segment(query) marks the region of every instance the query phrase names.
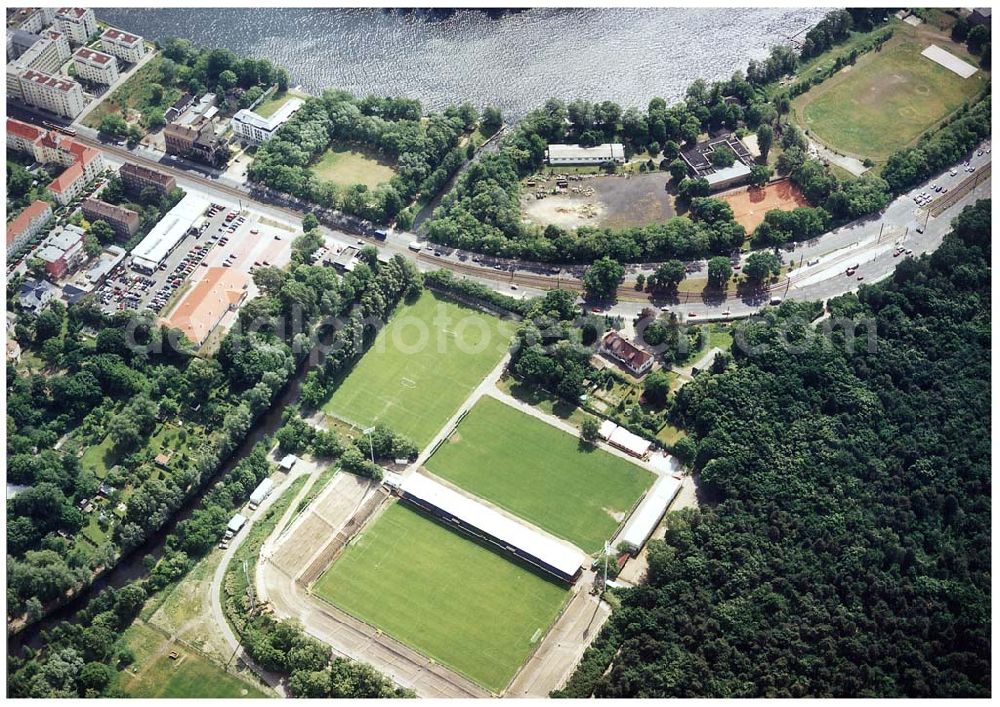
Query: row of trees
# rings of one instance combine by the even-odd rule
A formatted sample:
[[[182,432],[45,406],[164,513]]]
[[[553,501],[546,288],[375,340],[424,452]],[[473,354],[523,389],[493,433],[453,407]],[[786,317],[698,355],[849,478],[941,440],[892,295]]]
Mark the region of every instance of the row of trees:
[[[745,324],[728,367],[701,374],[677,393],[671,420],[688,431],[707,504],[668,515],[665,540],[650,542],[648,584],[619,593],[620,603],[561,694],[570,697],[805,697],[980,697],[990,695],[991,540],[990,535],[990,202],[965,209],[939,249],[929,256],[900,263],[890,281],[830,301],[832,320],[849,321],[828,338],[808,325],[819,307],[789,302]]]
[[[991,134],[991,97],[987,95],[970,106],[964,107],[944,125],[932,132],[925,134],[914,147],[901,149],[891,154],[882,170],[882,176],[894,193],[901,193],[960,160]]]
[[[442,113],[423,114],[418,101],[400,98],[357,98],[347,92],[327,90],[321,97],[308,98],[295,116],[283,126],[275,137],[260,147],[248,172],[249,179],[328,208],[336,208],[373,221],[388,222],[419,195],[430,196],[438,192],[466,159],[467,151],[459,145],[460,137],[475,127],[479,115],[469,103],[450,107]],[[393,162],[396,174],[389,181],[371,189],[362,183],[342,188],[317,176],[310,167],[333,143],[355,144],[377,153],[381,159]]]

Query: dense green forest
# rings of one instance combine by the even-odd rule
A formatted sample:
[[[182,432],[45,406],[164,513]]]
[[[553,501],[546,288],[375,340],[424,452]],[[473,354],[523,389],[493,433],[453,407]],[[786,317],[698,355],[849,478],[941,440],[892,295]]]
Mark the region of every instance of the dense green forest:
[[[696,462],[708,502],[698,510],[671,514],[665,540],[650,544],[648,584],[621,592],[621,603],[560,696],[855,696],[990,696],[990,201],[966,209],[936,253],[900,263],[891,280],[830,301],[831,318],[872,319],[878,327],[859,326],[852,350],[842,332],[829,337],[810,336],[812,309],[790,303],[751,321],[742,331],[748,344],[765,348],[750,356],[735,345],[726,366],[716,365],[679,391],[671,413],[696,441]],[[782,327],[798,349],[782,346]]]

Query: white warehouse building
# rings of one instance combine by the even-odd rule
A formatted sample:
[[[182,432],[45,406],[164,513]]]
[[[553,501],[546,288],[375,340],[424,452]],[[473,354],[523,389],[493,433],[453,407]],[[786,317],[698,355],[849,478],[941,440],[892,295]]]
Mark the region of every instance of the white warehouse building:
[[[132,267],[137,270],[150,273],[156,270],[163,261],[177,246],[184,238],[192,224],[204,214],[211,202],[189,193],[155,225],[149,233],[132,251]]]
[[[295,114],[304,102],[300,98],[290,98],[273,114],[266,119],[251,110],[243,109],[237,112],[232,119],[231,124],[234,133],[247,142],[255,145],[259,145],[273,137],[281,126]]]
[[[624,164],[625,160],[623,144],[618,143],[607,143],[592,147],[584,147],[578,144],[550,144],[547,149],[546,154],[548,165],[597,165],[608,163]]]

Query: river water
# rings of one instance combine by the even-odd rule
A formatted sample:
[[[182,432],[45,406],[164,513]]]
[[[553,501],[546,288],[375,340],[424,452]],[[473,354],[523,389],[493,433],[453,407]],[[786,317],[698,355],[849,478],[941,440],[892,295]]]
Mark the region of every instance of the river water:
[[[820,8],[780,8],[610,8],[570,9],[540,8],[491,16],[476,10],[463,10],[442,17],[428,12],[369,9],[193,8],[116,8],[95,10],[102,20],[152,39],[181,35],[200,45],[226,47],[238,55],[268,58],[287,69],[294,83],[315,94],[326,88],[343,88],[356,94],[398,95],[419,98],[427,108],[438,109],[467,99],[477,105],[500,105],[506,118],[517,118],[549,98],[611,100],[626,106],[646,107],[650,98],[660,95],[670,103],[683,97],[687,85],[696,78],[712,80],[730,77],[734,70],[745,69],[750,58],[763,58],[771,47],[812,26],[826,11]]]

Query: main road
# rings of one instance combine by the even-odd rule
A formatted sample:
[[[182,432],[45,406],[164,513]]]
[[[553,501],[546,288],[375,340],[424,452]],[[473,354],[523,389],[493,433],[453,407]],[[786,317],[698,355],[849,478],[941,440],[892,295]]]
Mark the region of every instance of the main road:
[[[725,296],[707,297],[700,293],[683,293],[671,301],[657,301],[633,288],[635,275],[651,273],[656,264],[628,265],[626,282],[618,289],[618,302],[606,311],[630,318],[653,304],[675,311],[683,319],[739,318],[752,314],[775,297],[803,300],[823,300],[855,290],[863,283],[877,281],[890,275],[900,257],[893,254],[897,243],[916,255],[934,250],[950,228],[950,222],[964,206],[991,195],[990,144],[985,142],[967,158],[976,171],[968,172],[958,164],[956,176],[945,171],[895,199],[881,214],[857,220],[804,244],[799,244],[782,258],[797,265],[790,275],[766,291],[748,295],[729,288]],[[173,175],[181,188],[194,189],[219,200],[232,200],[283,220],[300,220],[306,213],[315,212],[324,222],[338,224],[337,228],[322,227],[332,236],[347,243],[359,240],[372,245],[389,255],[400,254],[413,260],[421,271],[443,268],[479,281],[504,294],[527,298],[556,287],[582,293],[584,264],[557,265],[496,258],[427,243],[418,253],[408,247],[419,237],[410,231],[395,231],[382,241],[374,237],[374,226],[353,217],[319,207],[272,190],[233,179],[227,173],[141,146],[131,149],[101,140],[96,131],[76,123],[77,140],[100,150],[112,166],[129,160]],[[37,124],[55,118],[8,105],[10,114]],[[936,201],[926,207],[917,206],[913,197],[923,191],[934,195]],[[968,192],[956,201],[954,195],[934,192],[932,184],[952,191],[962,188]],[[936,215],[935,203],[955,201]],[[847,267],[859,265],[853,277],[845,274]]]

